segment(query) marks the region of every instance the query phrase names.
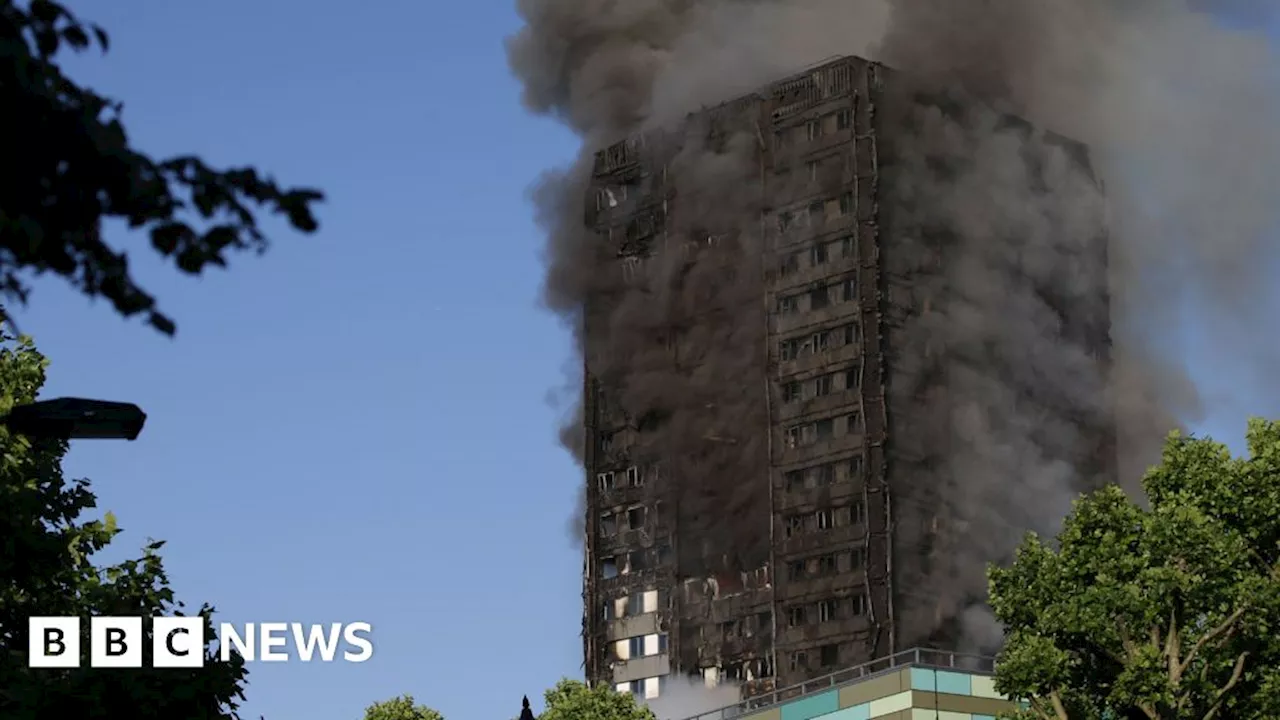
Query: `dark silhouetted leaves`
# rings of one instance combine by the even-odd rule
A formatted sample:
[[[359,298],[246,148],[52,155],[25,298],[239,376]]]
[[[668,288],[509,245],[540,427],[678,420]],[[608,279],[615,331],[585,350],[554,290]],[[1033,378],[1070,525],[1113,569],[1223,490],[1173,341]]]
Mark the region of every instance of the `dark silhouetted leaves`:
[[[0,300],[27,302],[29,276],[46,271],[60,275],[86,295],[104,297],[124,316],[143,314],[154,328],[171,335],[176,329],[173,320],[159,311],[155,298],[134,282],[123,253],[114,251],[102,240],[103,221],[121,219],[133,229],[148,229],[152,246],[185,273],[200,274],[207,266],[226,267],[231,252],[265,252],[269,242],[258,227],[257,212],[264,210],[282,215],[293,228],[308,234],[319,228],[312,207],[324,198],[316,190],[283,188],[251,167],[217,171],[192,155],[156,161],[131,146],[120,118],[120,104],[68,79],[53,58],[63,45],[80,52],[95,43],[105,52],[109,41],[104,29],[81,22],[57,2],[34,0],[24,8],[11,0],[0,0],[0,107],[8,124],[4,157],[9,181],[0,197]]]
[[[226,664],[213,659],[212,607],[203,606],[196,612],[206,618],[206,666],[192,669],[144,668],[113,672],[87,667],[68,669],[28,669],[27,621],[30,616],[77,616],[82,618],[82,659],[88,655],[88,616],[188,614],[176,600],[159,554],[164,541],[148,541],[139,556],[105,567],[94,563],[96,554],[109,546],[120,530],[112,512],[97,518],[95,497],[86,480],[68,481],[60,468],[68,444],[51,440],[31,441],[0,427],[0,658],[0,718],[7,720],[44,720],[52,718],[156,720],[231,720],[241,699],[246,671],[240,657]],[[46,361],[27,340],[19,341],[0,335],[0,415],[17,404],[33,402],[44,382]],[[144,665],[150,654],[149,642],[143,645]]]

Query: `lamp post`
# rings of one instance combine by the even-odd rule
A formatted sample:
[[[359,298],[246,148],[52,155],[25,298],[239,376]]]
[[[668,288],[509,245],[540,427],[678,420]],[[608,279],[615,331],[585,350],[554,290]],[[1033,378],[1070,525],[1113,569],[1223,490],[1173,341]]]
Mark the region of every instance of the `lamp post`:
[[[142,430],[147,416],[136,404],[77,398],[59,398],[16,406],[6,416],[0,417],[0,422],[13,432],[34,438],[73,439],[116,439],[135,440]]]

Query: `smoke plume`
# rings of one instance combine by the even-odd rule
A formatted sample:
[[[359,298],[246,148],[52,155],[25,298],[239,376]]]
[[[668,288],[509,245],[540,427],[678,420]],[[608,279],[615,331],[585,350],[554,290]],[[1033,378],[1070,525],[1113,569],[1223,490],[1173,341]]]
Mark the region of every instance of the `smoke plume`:
[[[919,398],[921,416],[945,418],[915,440],[947,451],[938,464],[919,469],[920,483],[934,488],[946,511],[919,520],[945,526],[949,544],[905,583],[928,597],[904,604],[899,622],[963,632],[970,646],[986,646],[994,631],[981,610],[984,564],[1005,557],[1024,529],[1053,533],[1076,493],[1109,473],[1094,462],[1113,414],[1118,416],[1119,478],[1133,486],[1167,430],[1202,413],[1202,399],[1172,348],[1187,322],[1199,322],[1219,369],[1253,378],[1280,356],[1257,306],[1276,257],[1274,193],[1280,184],[1280,117],[1273,50],[1261,33],[1225,23],[1179,0],[516,0],[525,26],[507,45],[528,109],[560,118],[584,140],[578,163],[543,177],[534,196],[547,244],[546,304],[569,323],[594,372],[622,387],[610,402],[648,428],[637,453],[675,459],[682,518],[715,525],[712,553],[742,571],[761,561],[769,543],[744,516],[766,509],[767,412],[761,387],[766,360],[759,178],[754,159],[758,139],[749,128],[728,128],[713,146],[702,128],[679,138],[677,203],[663,253],[626,266],[582,222],[594,151],[641,129],[668,127],[691,111],[723,102],[835,55],[858,55],[890,65],[903,76],[886,161],[886,213],[893,217],[890,274],[922,274],[911,249],[933,247],[940,263],[919,285],[937,302],[899,331],[918,373],[902,372],[891,382],[890,397]],[[1088,144],[1094,178],[1073,170],[1071,154],[1040,132],[1009,129],[1007,114]],[[956,87],[986,103],[953,113],[911,99],[957,94]],[[934,366],[946,376],[947,400],[919,397],[916,385]],[[1113,353],[1106,359],[1091,350],[1108,295]],[[678,548],[684,567],[706,558],[705,548]],[[585,345],[584,324],[599,328],[600,346]],[[565,444],[582,458],[580,433],[573,427]],[[1107,263],[1107,288],[1094,283],[1100,262]],[[1028,170],[1028,147],[1041,159]],[[1254,390],[1275,397],[1274,383]],[[1106,258],[1094,251],[1105,234]],[[586,317],[587,305],[609,309]]]
[[[671,677],[659,697],[645,702],[658,720],[684,720],[736,704],[740,699],[740,687],[735,683],[725,683],[710,688],[705,685],[700,678]]]

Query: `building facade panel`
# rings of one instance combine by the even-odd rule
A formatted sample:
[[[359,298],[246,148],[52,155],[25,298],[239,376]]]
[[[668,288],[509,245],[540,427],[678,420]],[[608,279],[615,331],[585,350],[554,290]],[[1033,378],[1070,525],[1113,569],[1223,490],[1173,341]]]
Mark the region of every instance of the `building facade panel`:
[[[588,679],[631,686],[640,678],[636,659],[618,651],[619,643],[640,635],[665,638],[660,659],[640,657],[646,668],[744,683],[747,693],[764,693],[927,641],[954,642],[945,607],[929,582],[961,537],[938,473],[953,441],[942,420],[951,407],[942,342],[922,329],[921,318],[946,299],[945,252],[926,243],[906,243],[891,211],[895,176],[887,170],[898,113],[888,111],[893,76],[874,63],[846,57],[782,81],[747,97],[692,115],[679,128],[629,138],[599,152],[584,214],[603,251],[618,256],[617,291],[604,291],[584,314],[587,517],[583,635]],[[667,325],[636,329],[667,349],[662,372],[682,378],[685,395],[701,392],[699,362],[730,337],[751,350],[735,369],[742,381],[733,396],[709,396],[679,418],[680,437],[657,442],[652,427],[672,419],[626,405],[632,383],[644,382],[643,372],[619,375],[607,340],[633,284],[668,306]],[[697,152],[741,162],[731,199],[714,197],[714,183],[686,173]],[[1081,314],[1069,298],[1060,300],[1071,331],[1109,354],[1106,313]],[[663,600],[637,616],[624,611],[629,598],[647,594]],[[705,277],[705,293],[696,284],[655,286],[653,277]],[[711,494],[707,477],[730,478],[737,492]],[[1108,428],[1100,428],[1099,463],[1108,463]]]

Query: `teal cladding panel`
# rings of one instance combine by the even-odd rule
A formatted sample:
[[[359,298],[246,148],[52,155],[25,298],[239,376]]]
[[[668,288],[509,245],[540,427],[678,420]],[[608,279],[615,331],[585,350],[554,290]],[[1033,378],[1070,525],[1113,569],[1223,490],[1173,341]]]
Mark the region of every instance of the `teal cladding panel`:
[[[937,671],[936,676],[937,692],[942,693],[958,695],[972,696],[971,676],[967,674],[947,671]]]
[[[786,704],[781,707],[781,720],[811,720],[817,717],[830,714],[839,710],[838,693],[834,689],[811,696],[802,698]]]
[[[835,712],[820,716],[813,720],[870,720],[870,703],[863,703],[851,707],[842,709]]]
[[[929,669],[914,667],[910,668],[911,686],[912,690],[924,692],[936,692],[936,685],[935,672]]]

